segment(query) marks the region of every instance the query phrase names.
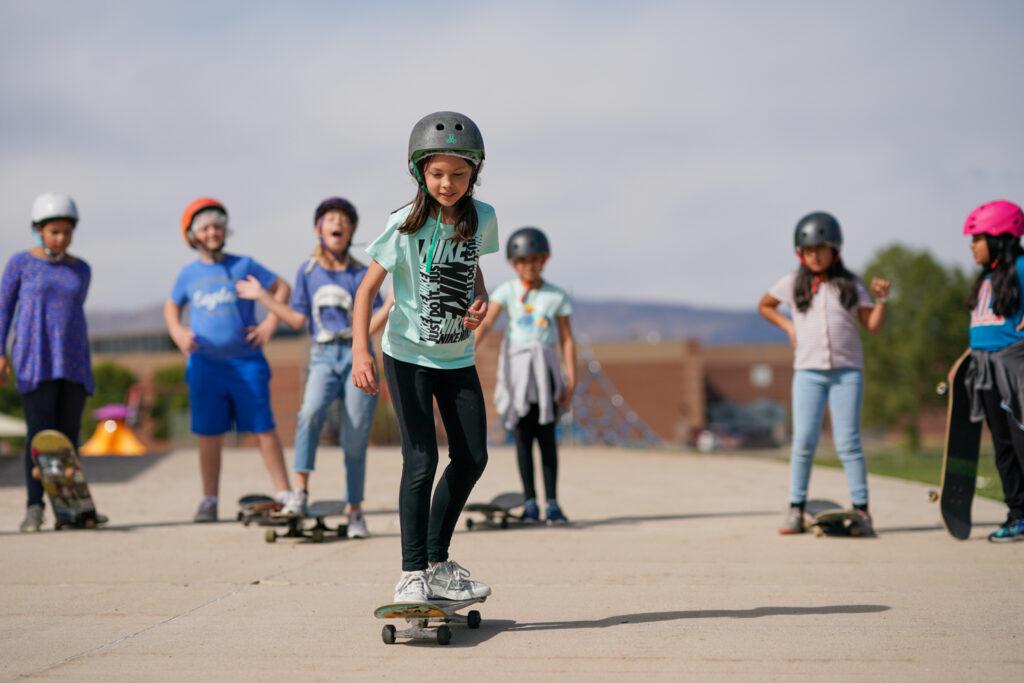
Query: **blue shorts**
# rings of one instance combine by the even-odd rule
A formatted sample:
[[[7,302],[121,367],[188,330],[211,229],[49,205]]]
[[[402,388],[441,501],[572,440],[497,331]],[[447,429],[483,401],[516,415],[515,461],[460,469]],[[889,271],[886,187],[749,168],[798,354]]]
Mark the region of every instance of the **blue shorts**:
[[[261,353],[239,358],[214,358],[197,354],[190,354],[186,368],[186,381],[189,386],[192,432],[198,435],[209,436],[221,435],[234,429],[240,432],[263,433],[274,429],[275,425],[270,402],[269,383],[271,372],[265,357]]]

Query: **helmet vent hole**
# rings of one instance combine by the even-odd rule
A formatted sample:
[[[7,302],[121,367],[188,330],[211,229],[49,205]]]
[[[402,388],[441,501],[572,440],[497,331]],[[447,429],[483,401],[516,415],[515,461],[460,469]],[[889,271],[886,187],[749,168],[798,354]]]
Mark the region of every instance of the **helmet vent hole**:
[[[436,130],[441,131],[442,131],[446,128],[445,127],[443,123],[440,123],[436,124]]]
[[[458,131],[462,131],[463,130],[463,126],[461,123],[457,123],[454,128]]]

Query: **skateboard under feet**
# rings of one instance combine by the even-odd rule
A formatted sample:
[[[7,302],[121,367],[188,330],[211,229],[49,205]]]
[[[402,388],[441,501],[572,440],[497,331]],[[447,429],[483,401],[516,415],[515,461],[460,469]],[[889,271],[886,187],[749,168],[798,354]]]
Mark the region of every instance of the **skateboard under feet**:
[[[334,533],[343,538],[347,536],[347,524],[340,524],[335,527],[328,527],[324,518],[344,515],[347,501],[337,500],[335,501],[320,501],[310,504],[307,508],[306,515],[296,515],[279,512],[271,513],[270,519],[286,527],[285,532],[279,532],[272,528],[267,528],[264,535],[266,543],[274,543],[280,538],[307,538],[315,543],[322,543],[328,533]],[[307,527],[306,522],[313,519],[315,524]]]
[[[375,610],[374,615],[380,619],[404,619],[409,626],[400,630],[390,623],[384,626],[381,633],[384,644],[394,644],[398,638],[425,640],[434,640],[440,645],[448,645],[453,635],[449,624],[464,625],[471,629],[478,629],[482,622],[480,611],[472,610],[464,615],[456,613],[473,604],[486,601],[485,597],[462,601],[440,600],[425,602],[403,602],[384,605]]]

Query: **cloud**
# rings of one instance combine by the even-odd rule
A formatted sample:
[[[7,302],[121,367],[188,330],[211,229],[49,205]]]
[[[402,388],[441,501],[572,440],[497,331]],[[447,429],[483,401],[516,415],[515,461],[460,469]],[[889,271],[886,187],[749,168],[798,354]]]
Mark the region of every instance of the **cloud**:
[[[363,218],[356,240],[370,241],[414,189],[404,169],[408,129],[422,114],[443,108],[465,111],[481,125],[489,149],[480,197],[496,206],[503,235],[526,223],[547,229],[555,248],[549,276],[578,295],[749,307],[793,261],[789,252],[792,226],[806,212],[823,208],[838,215],[846,230],[848,263],[861,268],[876,249],[894,240],[929,248],[946,262],[970,266],[959,225],[973,205],[1000,196],[1022,201],[1024,144],[1017,127],[1024,100],[1024,41],[1018,40],[1024,7],[1000,3],[574,3],[478,4],[446,10],[410,3],[359,7],[345,3],[240,3],[7,3],[0,7],[0,88],[0,221],[0,250],[7,255],[28,245],[27,209],[37,193],[55,188],[74,194],[84,215],[74,248],[95,267],[90,307],[124,309],[160,301],[190,253],[179,238],[179,212],[192,197],[209,193],[227,202],[236,231],[229,249],[254,256],[289,279],[312,245],[311,212],[321,197],[339,193],[354,199]],[[499,257],[488,257],[484,269],[492,285],[511,274]]]

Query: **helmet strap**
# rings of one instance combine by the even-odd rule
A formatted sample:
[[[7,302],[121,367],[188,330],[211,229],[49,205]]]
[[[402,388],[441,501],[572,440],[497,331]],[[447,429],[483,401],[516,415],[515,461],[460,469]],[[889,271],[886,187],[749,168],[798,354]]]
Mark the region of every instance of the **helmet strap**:
[[[42,237],[39,229],[33,229],[35,243],[42,249],[47,258],[47,261],[51,263],[58,263],[64,261],[67,255],[66,252],[55,252],[46,245]]]

